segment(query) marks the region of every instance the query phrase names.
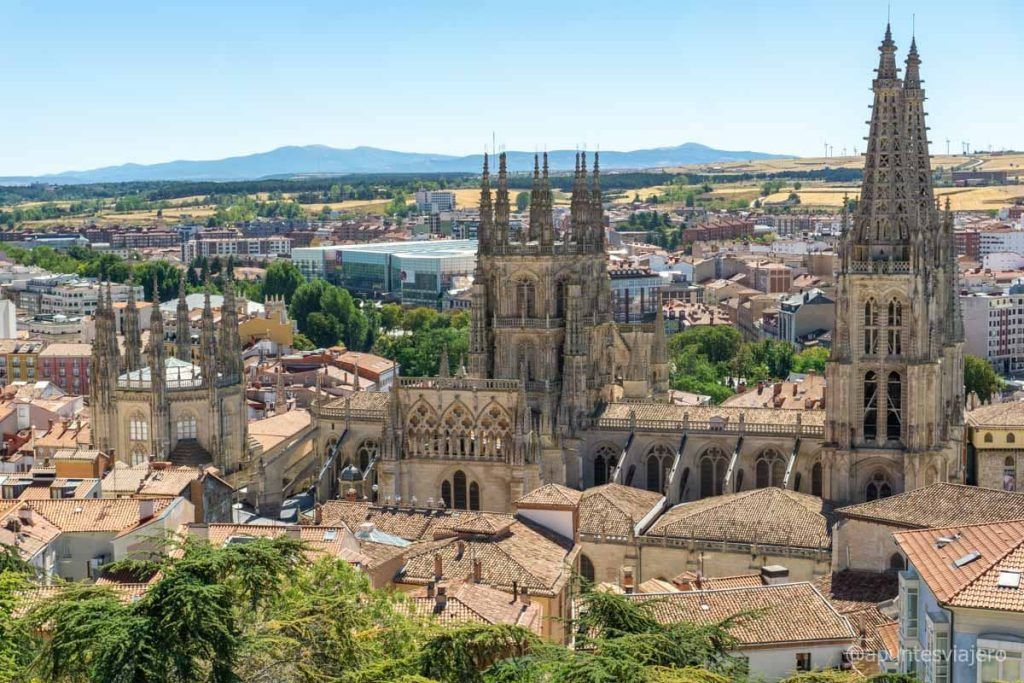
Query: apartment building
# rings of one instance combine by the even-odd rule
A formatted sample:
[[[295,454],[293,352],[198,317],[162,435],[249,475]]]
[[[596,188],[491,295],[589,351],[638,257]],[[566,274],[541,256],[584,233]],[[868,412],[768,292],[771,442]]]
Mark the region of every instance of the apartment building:
[[[1017,285],[1009,288],[1005,293],[995,294],[979,292],[962,295],[960,299],[963,314],[966,346],[965,352],[985,359],[1002,374],[1013,375],[1024,371],[1024,287]]]
[[[224,237],[210,238],[203,236],[190,239],[182,244],[182,258],[185,263],[200,257],[212,258],[217,257],[224,259],[232,256],[237,260],[268,260],[273,258],[290,256],[292,249],[292,239],[281,234],[265,237]]]

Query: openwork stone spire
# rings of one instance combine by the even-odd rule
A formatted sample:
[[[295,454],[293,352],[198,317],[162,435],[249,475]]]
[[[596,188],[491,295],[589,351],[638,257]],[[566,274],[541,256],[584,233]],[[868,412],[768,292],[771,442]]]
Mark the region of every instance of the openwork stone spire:
[[[480,220],[478,230],[478,248],[481,252],[488,253],[492,245],[494,226],[494,214],[491,195],[488,153],[484,152],[483,167],[481,184],[480,207]],[[477,260],[477,270],[480,271],[480,261]]]
[[[177,305],[175,326],[176,330],[175,354],[178,359],[191,363],[191,349],[190,330],[189,309],[186,298],[185,275],[183,270],[179,279],[179,293]]]
[[[510,219],[510,207],[508,185],[506,153],[502,152],[499,157],[499,171],[494,220],[497,239],[496,243],[500,245],[507,245],[509,241]]]
[[[895,56],[896,48],[888,25],[885,36],[879,48],[880,62],[873,84],[874,99],[865,159],[865,167],[860,200],[858,204],[851,237],[855,246],[853,258],[859,261],[883,260],[908,261],[911,238],[911,198],[908,194],[913,168],[908,164],[904,109],[903,86],[898,77]]]
[[[127,286],[128,290],[124,321],[125,353],[124,364],[126,371],[133,371],[142,367],[142,348],[139,315],[135,297],[135,285],[134,280],[130,280]]]

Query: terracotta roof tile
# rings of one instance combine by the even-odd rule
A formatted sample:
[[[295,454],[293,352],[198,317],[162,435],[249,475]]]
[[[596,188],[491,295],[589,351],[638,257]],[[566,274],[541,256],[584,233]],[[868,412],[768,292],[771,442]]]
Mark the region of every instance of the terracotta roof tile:
[[[649,602],[651,614],[661,623],[691,622],[701,624],[715,623],[740,614],[754,612],[751,616],[738,619],[728,631],[744,646],[821,641],[854,641],[856,634],[847,618],[839,614],[811,584],[806,582],[721,590],[689,591],[665,594],[627,595],[627,599],[642,603]]]
[[[358,543],[346,527],[269,525],[216,523],[190,526],[191,531],[201,531],[205,528],[205,537],[213,546],[221,546],[233,539],[242,538],[275,538],[288,534],[294,534],[310,548],[309,559],[315,559],[326,556],[337,557],[353,564],[368,565],[370,560],[357,551]]]
[[[120,533],[135,528],[149,519],[140,520],[140,501],[129,499],[62,499],[30,501],[29,505],[49,520],[64,532],[109,532]],[[170,505],[171,501],[165,500],[153,501],[154,517],[159,515]]]
[[[386,533],[411,541],[429,540],[458,533],[479,534],[500,534],[513,523],[514,518],[511,514],[501,513],[382,506],[363,502],[333,500],[324,503],[321,509],[323,525],[343,524],[352,529],[357,529],[365,522],[372,522],[375,528]]]
[[[0,545],[9,546],[16,546],[22,558],[28,561],[60,535],[60,529],[48,519],[39,514],[35,514],[26,511],[31,510],[28,503],[16,503],[6,506],[0,501]],[[17,533],[12,527],[18,528]]]
[[[298,409],[260,420],[251,421],[248,425],[248,434],[257,440],[266,452],[270,450],[288,439],[296,436],[311,425],[312,419],[310,411]]]
[[[1024,401],[1010,401],[1002,403],[984,405],[968,412],[965,416],[965,422],[970,425],[982,427],[1024,427]]]
[[[953,606],[1020,612],[1024,612],[1024,585],[1020,575],[1024,573],[1024,519],[997,523],[953,526],[934,529],[907,531],[894,534],[895,540],[920,576],[940,603]],[[1017,574],[1018,587],[999,587],[998,582],[1002,572]],[[974,553],[978,553],[976,559],[965,561]]]
[[[455,580],[465,580],[472,575],[474,558],[481,562],[482,582],[508,591],[515,585],[541,595],[556,595],[571,577],[571,564],[575,551],[571,542],[526,523],[515,520],[502,536],[480,536],[454,537],[419,543],[408,548],[407,561],[400,574],[400,581],[404,583],[423,584],[435,579],[435,555],[441,555],[442,577]]]
[[[545,505],[568,506],[574,507],[578,505],[582,497],[582,492],[562,485],[552,483],[543,485],[520,498],[516,501],[516,505]]]
[[[663,497],[660,493],[648,491],[618,484],[608,484],[590,488],[582,492],[579,508],[579,532],[583,534],[620,537],[629,537],[634,531],[635,525],[660,503]]]
[[[601,414],[600,418],[629,419],[631,412],[635,412],[636,420],[665,421],[681,422],[687,414],[691,421],[703,422],[716,418],[723,418],[731,425],[737,425],[742,414],[746,424],[795,425],[798,419],[806,426],[824,426],[825,414],[824,409],[793,410],[757,407],[696,406],[682,406],[653,402],[610,403]]]
[[[836,514],[841,517],[861,519],[911,528],[930,528],[963,524],[985,523],[1024,518],[1024,494],[941,482],[932,485],[874,501],[844,507],[836,510]]]
[[[540,606],[534,603],[527,604],[514,598],[509,593],[481,584],[461,581],[444,585],[446,594],[442,607],[435,597],[428,597],[426,587],[416,589],[408,594],[409,599],[407,603],[412,612],[419,615],[432,617],[445,624],[465,622],[518,625],[540,634],[542,630],[543,612]]]
[[[770,487],[708,498],[675,506],[659,518],[644,536],[809,548],[825,550],[831,549],[830,516],[829,508],[820,498],[775,487]]]

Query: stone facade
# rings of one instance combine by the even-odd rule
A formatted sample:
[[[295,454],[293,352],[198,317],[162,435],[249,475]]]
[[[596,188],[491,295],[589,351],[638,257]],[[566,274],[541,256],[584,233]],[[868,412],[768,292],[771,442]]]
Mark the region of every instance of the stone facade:
[[[897,78],[894,44],[888,34],[882,44],[861,199],[852,218],[845,214],[837,292],[837,319],[824,409],[785,410],[766,407],[683,407],[665,402],[669,369],[662,320],[620,324],[613,322],[597,158],[590,174],[581,154],[577,164],[568,230],[555,234],[546,159],[535,164],[529,224],[517,233],[510,228],[508,179],[502,154],[494,193],[486,158],[483,171],[477,272],[472,292],[469,361],[455,377],[404,378],[378,399],[340,399],[313,407],[319,422],[317,453],[321,463],[340,472],[346,463],[357,465],[341,485],[378,499],[505,511],[524,493],[546,482],[582,489],[613,482],[662,494],[666,505],[774,486],[844,504],[883,497],[935,482],[963,480],[959,457],[963,439],[962,324],[954,288],[955,268],[951,215],[934,204],[916,47],[912,46],[904,79]],[[798,573],[821,572],[829,563],[813,556]],[[611,550],[609,568],[638,558]],[[325,487],[336,494],[338,482]]]

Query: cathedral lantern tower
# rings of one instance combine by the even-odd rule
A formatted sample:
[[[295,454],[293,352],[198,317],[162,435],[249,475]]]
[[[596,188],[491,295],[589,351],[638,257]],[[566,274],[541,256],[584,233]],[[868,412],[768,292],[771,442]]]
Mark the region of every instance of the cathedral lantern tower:
[[[963,433],[963,332],[956,290],[956,266],[951,214],[941,212],[934,200],[916,40],[910,47],[903,80],[898,74],[895,43],[887,26],[873,87],[874,95],[861,192],[850,224],[844,219],[837,287],[837,309],[832,352],[827,368],[826,445],[823,456],[825,497],[841,503],[874,499],[940,481],[962,481],[961,448]]]

